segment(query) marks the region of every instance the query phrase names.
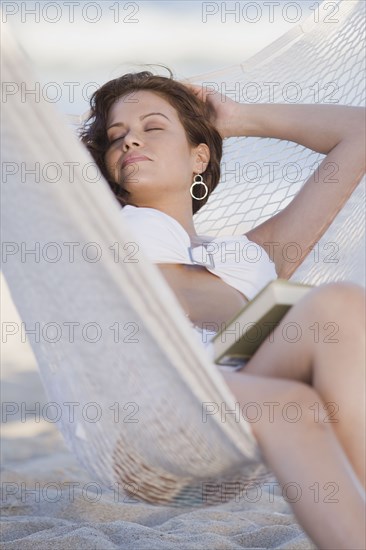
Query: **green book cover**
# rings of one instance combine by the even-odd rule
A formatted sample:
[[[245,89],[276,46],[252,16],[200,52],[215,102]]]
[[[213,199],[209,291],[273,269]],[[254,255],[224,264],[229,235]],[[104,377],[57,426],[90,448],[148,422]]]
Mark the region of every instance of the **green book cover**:
[[[241,367],[247,362],[270,333],[277,326],[288,310],[308,292],[314,285],[291,282],[285,279],[276,279],[269,283],[228,322],[223,324],[223,328],[218,332],[212,340],[214,351],[214,360],[216,364],[232,367]]]

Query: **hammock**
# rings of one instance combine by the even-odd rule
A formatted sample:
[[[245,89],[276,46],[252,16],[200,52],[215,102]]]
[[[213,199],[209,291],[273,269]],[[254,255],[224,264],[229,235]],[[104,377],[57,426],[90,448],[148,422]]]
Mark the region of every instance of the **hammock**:
[[[3,245],[2,266],[13,300],[23,321],[22,327],[36,356],[45,390],[67,445],[94,479],[106,488],[152,504],[203,506],[237,497],[244,487],[273,475],[267,468],[249,423],[244,421],[235,399],[201,345],[192,338],[192,330],[179,303],[157,267],[137,248],[132,232],[120,215],[120,208],[106,182],[100,176],[87,150],[80,144],[64,118],[51,105],[28,96],[24,103],[19,92],[7,96],[2,123],[3,163]],[[329,81],[337,87],[337,102],[352,105],[364,105],[364,76],[362,35],[364,2],[337,2],[336,24],[321,20],[330,15],[320,6],[317,13],[321,22],[305,21],[243,64],[192,78],[192,82],[225,82],[228,91],[236,84],[275,82],[282,84],[274,89],[274,102],[282,102],[282,86],[294,81],[303,89],[302,103],[314,102],[314,83],[319,83],[319,102],[329,101]],[[259,179],[248,176],[238,182],[235,174],[227,175],[194,218],[198,234],[214,235],[244,233],[286,207],[323,156],[294,143],[270,139],[234,138],[225,142],[223,162],[232,168],[237,160],[263,166],[263,161],[274,161],[274,172]],[[315,261],[311,253],[290,279],[316,285],[327,281],[350,280],[364,285],[364,181],[353,192],[344,207],[325,222],[318,235],[320,251],[330,242],[338,245],[338,262]],[[31,86],[36,80],[29,67],[29,61],[7,27],[3,25],[6,44],[3,54],[3,81]],[[283,177],[281,163],[290,161],[302,167],[301,177],[294,183]]]

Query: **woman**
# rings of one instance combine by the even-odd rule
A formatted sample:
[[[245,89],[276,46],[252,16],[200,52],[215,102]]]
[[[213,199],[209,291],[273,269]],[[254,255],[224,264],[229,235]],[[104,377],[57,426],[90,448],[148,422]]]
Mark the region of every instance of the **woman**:
[[[223,139],[235,136],[262,136],[294,141],[327,156],[290,204],[278,214],[242,236],[242,242],[250,241],[262,249],[267,270],[271,255],[274,277],[288,278],[304,258],[320,229],[326,228],[361,179],[365,170],[364,147],[364,108],[322,105],[240,104],[218,93],[207,93],[201,87],[175,81],[172,76],[165,78],[145,71],[126,75],[106,83],[91,98],[91,114],[81,133],[81,138],[91,152],[122,206],[129,206],[131,213],[156,214],[163,225],[159,239],[163,248],[165,226],[194,246],[203,241],[195,232],[193,216],[206,202],[219,181]],[[364,526],[365,498],[365,426],[364,403],[365,373],[365,346],[364,289],[356,284],[343,282],[320,285],[313,289],[288,312],[273,333],[273,339],[267,338],[243,370],[223,373],[226,382],[240,405],[253,400],[264,407],[269,401],[278,403],[271,418],[265,414],[251,426],[267,463],[282,485],[294,481],[302,487],[302,497],[291,505],[299,522],[319,548],[365,549]],[[226,282],[204,266],[178,260],[174,263],[169,255],[166,261],[156,262],[193,324],[199,326],[206,322],[226,322],[252,297],[238,288],[250,288],[243,276],[243,287]],[[296,322],[302,328],[302,338],[295,343],[281,338],[282,327],[288,322]],[[304,253],[297,264],[287,262],[283,251],[287,241],[299,243]],[[282,416],[283,405],[294,402],[302,409],[300,421],[292,422]],[[334,163],[338,168],[336,185],[327,183],[326,163]],[[336,344],[325,343],[330,321],[338,328]],[[253,264],[247,277],[261,278],[260,264]],[[149,238],[149,226],[144,226],[141,214],[142,234]],[[320,338],[314,338],[313,323],[320,327]],[[197,181],[203,181],[203,185],[191,186]],[[150,243],[157,243],[155,234]]]

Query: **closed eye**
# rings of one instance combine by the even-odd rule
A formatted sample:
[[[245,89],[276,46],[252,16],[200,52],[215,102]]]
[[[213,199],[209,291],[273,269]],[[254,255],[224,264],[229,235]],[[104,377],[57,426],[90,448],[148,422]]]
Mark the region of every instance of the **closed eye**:
[[[119,140],[124,138],[124,136],[119,136],[121,137],[115,138],[115,139],[110,141],[110,145],[114,144],[115,142],[119,141]],[[149,128],[151,129],[146,129],[146,131],[158,130],[162,130],[162,128]]]
[[[115,138],[116,139],[110,141],[110,145],[111,145],[120,140],[121,138],[122,140],[124,136],[119,136],[121,137]]]

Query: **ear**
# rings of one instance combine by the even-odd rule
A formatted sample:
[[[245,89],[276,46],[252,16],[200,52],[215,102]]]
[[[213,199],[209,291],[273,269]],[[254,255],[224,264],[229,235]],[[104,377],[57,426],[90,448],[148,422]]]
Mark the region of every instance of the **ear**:
[[[206,169],[208,165],[210,158],[210,152],[209,148],[207,144],[201,143],[196,147],[195,151],[194,166],[193,165],[194,172],[200,173],[200,174],[204,172]]]

